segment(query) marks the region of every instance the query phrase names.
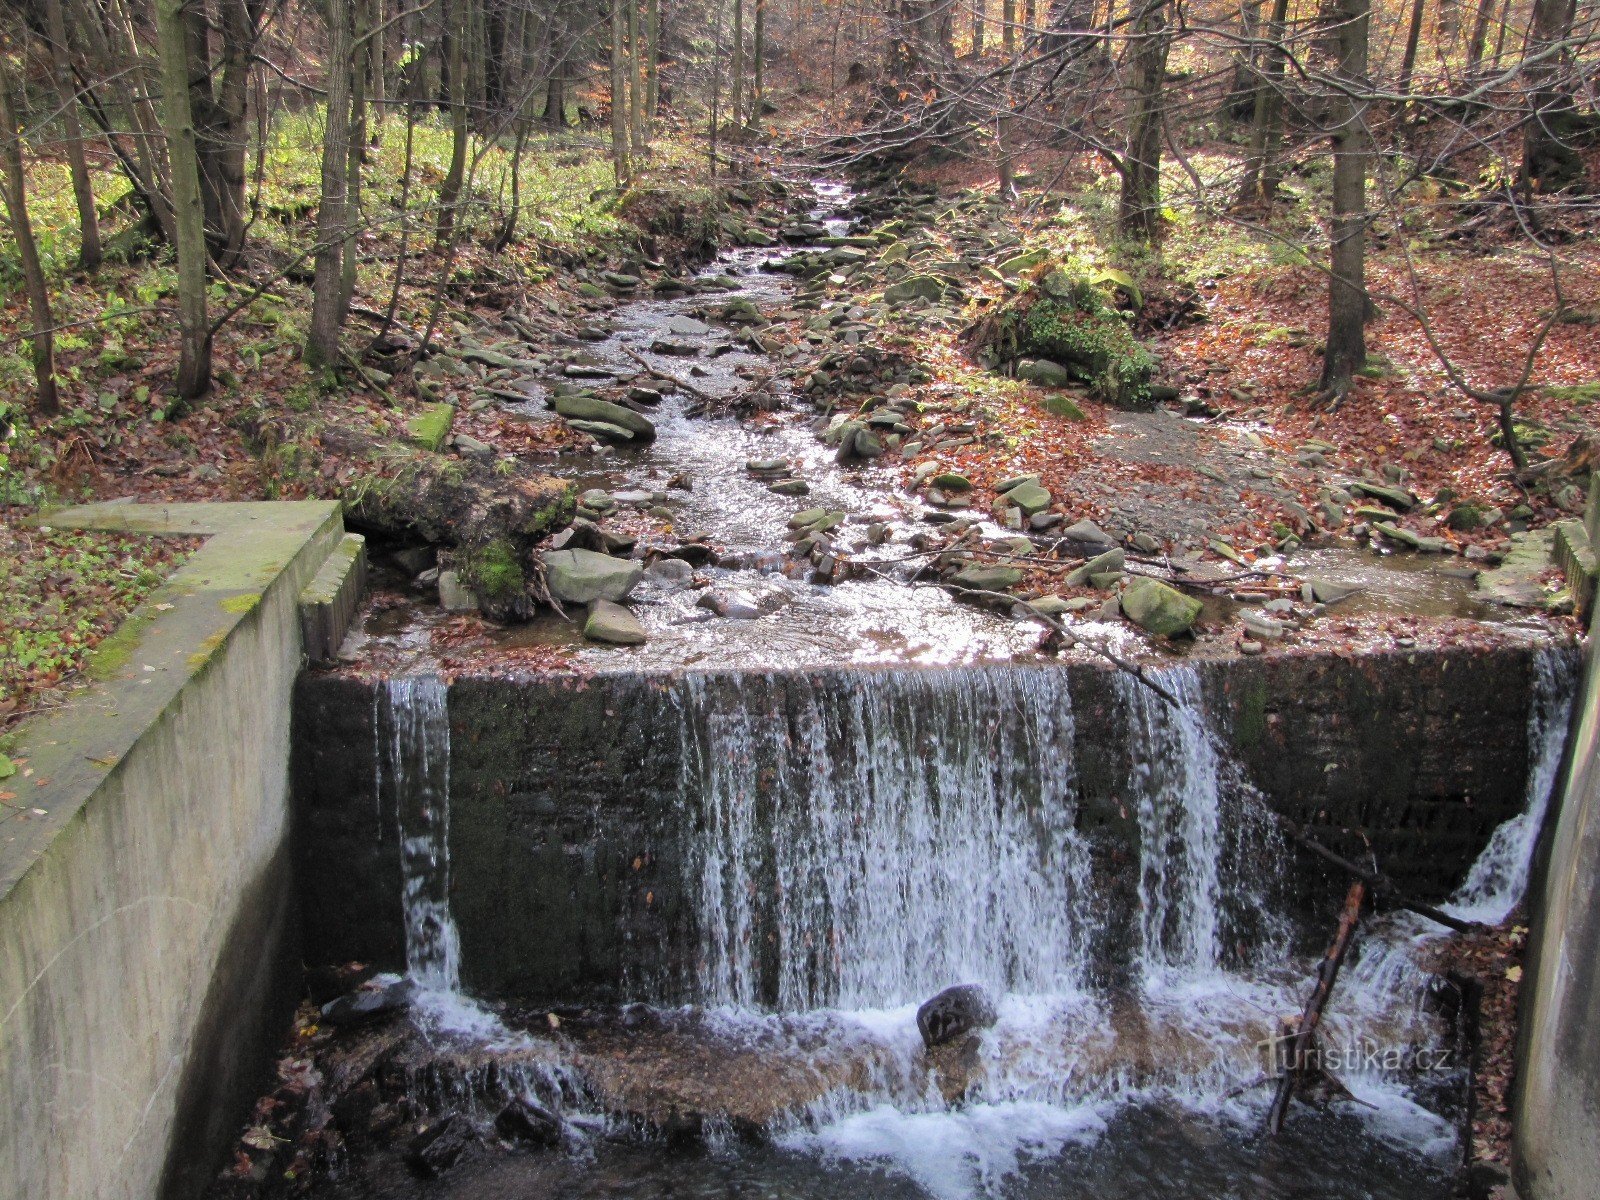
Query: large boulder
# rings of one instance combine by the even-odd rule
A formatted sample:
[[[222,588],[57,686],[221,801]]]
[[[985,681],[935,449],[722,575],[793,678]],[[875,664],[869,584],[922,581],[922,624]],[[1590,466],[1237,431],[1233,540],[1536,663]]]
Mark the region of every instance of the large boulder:
[[[654,424],[646,417],[624,406],[589,396],[575,395],[558,397],[553,402],[557,413],[572,420],[599,423],[627,430],[636,442],[649,442],[655,440],[656,432]]]
[[[544,556],[547,584],[552,595],[563,603],[586,604],[601,600],[619,602],[627,597],[643,574],[643,565],[637,561],[621,559],[583,549],[565,549],[546,552]]]
[[[1201,602],[1147,575],[1136,580],[1123,591],[1120,602],[1123,614],[1131,621],[1150,632],[1165,637],[1175,637],[1190,630],[1204,608]]]
[[[917,1025],[925,1046],[930,1049],[953,1041],[971,1032],[993,1026],[999,1017],[986,991],[976,983],[948,987],[923,1004],[917,1012]]]
[[[884,303],[892,307],[896,307],[908,304],[915,300],[920,299],[936,302],[945,297],[948,286],[945,281],[935,276],[923,274],[910,276],[884,289],[883,296]]]
[[[1047,359],[1022,359],[1017,363],[1016,374],[1018,379],[1051,388],[1065,388],[1075,381],[1074,375],[1063,365]]]

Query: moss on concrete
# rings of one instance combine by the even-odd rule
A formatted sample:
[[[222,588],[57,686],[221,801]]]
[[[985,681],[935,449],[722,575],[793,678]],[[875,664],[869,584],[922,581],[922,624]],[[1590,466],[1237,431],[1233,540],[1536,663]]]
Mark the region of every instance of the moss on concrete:
[[[406,421],[407,437],[419,446],[431,452],[437,452],[441,450],[450,431],[456,411],[454,404],[440,403],[428,407]]]

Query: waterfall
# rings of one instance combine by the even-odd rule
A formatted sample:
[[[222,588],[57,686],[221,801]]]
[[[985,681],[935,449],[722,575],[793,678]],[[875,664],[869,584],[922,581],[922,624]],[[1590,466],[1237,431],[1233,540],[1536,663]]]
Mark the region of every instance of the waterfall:
[[[448,847],[450,742],[446,684],[435,675],[390,678],[383,692],[388,707],[387,776],[394,792],[401,853],[402,898],[408,975],[424,991],[452,993],[460,990],[459,936],[449,908],[449,852]]]
[[[884,1007],[918,1001],[953,983],[979,982],[998,992],[1070,992],[1086,982],[1089,939],[1098,920],[1091,902],[1088,848],[1078,833],[1072,713],[1066,672],[1010,667],[973,670],[869,672],[817,681],[746,675],[733,682],[691,676],[681,681],[684,801],[689,805],[691,879],[698,879],[699,969],[704,1000],[722,1005],[772,1004],[781,1009]]]
[[[1533,657],[1533,680],[1526,731],[1529,765],[1525,810],[1499,826],[1446,908],[1460,918],[1497,926],[1508,917],[1524,896],[1534,850],[1558,779],[1571,720],[1577,665],[1565,647],[1541,646]]]

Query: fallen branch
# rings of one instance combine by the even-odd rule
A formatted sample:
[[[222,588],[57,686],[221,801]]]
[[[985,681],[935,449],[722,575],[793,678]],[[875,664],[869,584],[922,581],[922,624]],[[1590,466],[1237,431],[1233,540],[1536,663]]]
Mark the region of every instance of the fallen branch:
[[[1316,983],[1300,1017],[1266,1122],[1269,1133],[1275,1135],[1281,1131],[1293,1093],[1297,1075],[1305,1070],[1306,1057],[1314,1042],[1316,1030],[1354,936],[1367,886],[1359,881],[1351,885],[1334,939],[1318,967]]]
[[[716,402],[716,397],[678,377],[653,365],[639,354],[624,345],[620,348],[624,354],[635,361],[652,376],[671,383],[708,404]]]

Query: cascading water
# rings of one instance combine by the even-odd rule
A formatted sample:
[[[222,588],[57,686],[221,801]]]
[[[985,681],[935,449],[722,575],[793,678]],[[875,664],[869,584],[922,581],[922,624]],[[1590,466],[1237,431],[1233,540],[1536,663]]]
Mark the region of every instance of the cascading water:
[[[435,675],[392,677],[381,694],[386,702],[389,736],[384,760],[395,800],[401,847],[401,879],[408,976],[424,991],[456,994],[460,987],[459,935],[449,909],[449,800],[450,741],[446,684]]]
[[[834,678],[821,689],[781,689],[755,675],[736,690],[713,693],[699,676],[682,683],[684,794],[695,878],[701,879],[698,916],[703,1000],[714,1005],[771,1005],[781,1010],[882,1007],[917,1001],[950,984],[975,981],[1001,992],[1068,992],[1086,983],[1088,942],[1095,928],[1087,846],[1077,832],[1072,713],[1065,672],[990,668],[956,672],[897,671]]]
[[[1530,766],[1524,812],[1500,825],[1446,909],[1458,918],[1494,925],[1505,920],[1524,896],[1536,843],[1558,779],[1574,704],[1577,666],[1572,656],[1552,647],[1542,647],[1535,653],[1533,685],[1527,727]]]

